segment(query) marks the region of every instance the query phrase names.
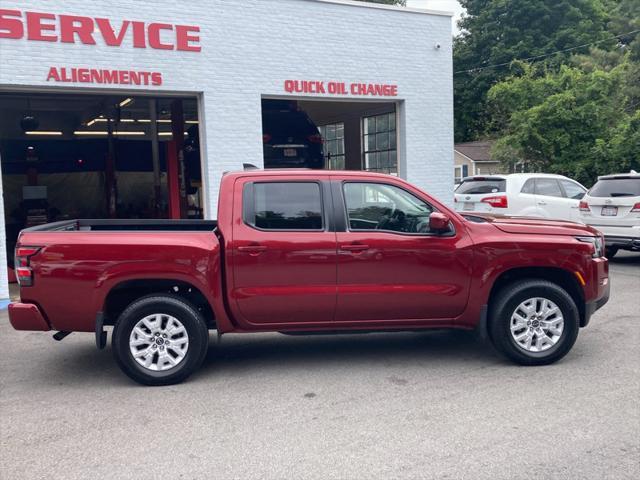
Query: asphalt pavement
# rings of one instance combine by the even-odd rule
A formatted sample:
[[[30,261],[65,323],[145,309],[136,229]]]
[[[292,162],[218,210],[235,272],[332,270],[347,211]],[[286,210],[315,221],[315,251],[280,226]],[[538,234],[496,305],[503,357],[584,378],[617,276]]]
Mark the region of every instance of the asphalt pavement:
[[[438,332],[299,337],[270,334],[225,336],[219,344],[212,334],[209,355],[203,368],[182,385],[158,388],[140,387],[122,374],[113,360],[110,348],[98,352],[91,334],[73,334],[61,342],[52,341],[50,333],[18,332],[10,328],[5,309],[0,316],[0,479],[253,479],[382,479],[405,478],[493,479],[640,479],[640,254],[621,253],[611,263],[612,296],[610,302],[593,317],[590,325],[581,331],[574,349],[559,363],[545,367],[517,367],[497,356],[492,349],[465,332]]]

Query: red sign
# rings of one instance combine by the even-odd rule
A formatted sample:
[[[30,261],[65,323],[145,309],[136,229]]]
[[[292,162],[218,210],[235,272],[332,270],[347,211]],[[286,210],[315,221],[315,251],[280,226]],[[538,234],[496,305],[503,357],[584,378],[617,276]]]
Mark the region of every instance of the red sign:
[[[0,38],[53,42],[72,43],[80,43],[88,45],[96,45],[96,39],[101,39],[107,46],[120,47],[127,36],[131,37],[133,47],[197,52],[201,51],[199,32],[199,26],[176,25],[167,23],[147,23],[139,21],[123,20],[113,25],[110,19],[47,13],[0,9]]]
[[[162,85],[162,76],[161,72],[105,69],[57,67],[51,66],[49,70],[46,80],[50,81],[66,83],[85,83],[125,85],[135,85],[158,86]]]
[[[320,94],[337,95],[367,96],[390,97],[394,97],[398,95],[398,86],[394,84],[362,83],[350,83],[331,81],[327,82],[310,80],[285,80],[284,85],[284,90],[288,93]]]

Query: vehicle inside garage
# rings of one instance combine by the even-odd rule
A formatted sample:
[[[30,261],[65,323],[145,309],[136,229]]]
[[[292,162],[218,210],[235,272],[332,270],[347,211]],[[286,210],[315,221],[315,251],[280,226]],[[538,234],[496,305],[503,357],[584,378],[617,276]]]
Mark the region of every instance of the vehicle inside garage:
[[[0,94],[0,148],[8,258],[10,263],[17,235],[21,229],[49,222],[79,218],[203,218],[197,98],[147,97],[143,96],[16,92]]]
[[[322,168],[338,170],[366,170],[398,175],[398,131],[396,102],[381,102],[273,99],[262,99],[264,159],[265,168],[295,167],[300,168]]]

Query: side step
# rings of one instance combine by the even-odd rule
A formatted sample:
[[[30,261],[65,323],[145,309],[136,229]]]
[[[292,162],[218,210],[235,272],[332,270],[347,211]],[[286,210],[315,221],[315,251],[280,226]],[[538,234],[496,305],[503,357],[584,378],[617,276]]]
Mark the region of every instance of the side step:
[[[65,331],[57,331],[53,336],[54,340],[59,341],[61,341],[70,334],[73,332]]]

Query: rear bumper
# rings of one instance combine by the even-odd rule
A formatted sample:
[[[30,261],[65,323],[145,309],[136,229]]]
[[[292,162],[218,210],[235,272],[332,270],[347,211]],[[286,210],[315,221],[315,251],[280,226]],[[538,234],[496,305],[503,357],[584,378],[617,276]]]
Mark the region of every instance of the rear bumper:
[[[11,303],[8,307],[9,320],[14,329],[18,330],[41,331],[49,331],[51,328],[44,318],[39,308],[35,304],[15,303]]]
[[[636,237],[611,235],[605,235],[605,245],[608,247],[613,247],[632,250],[640,250],[640,237]]]
[[[284,146],[281,148],[274,148],[269,145],[265,145],[263,150],[264,156],[264,168],[307,168],[318,169],[324,167],[324,157],[321,149],[315,149],[306,147],[304,148],[296,148],[298,154],[293,157],[288,157],[284,156]]]

